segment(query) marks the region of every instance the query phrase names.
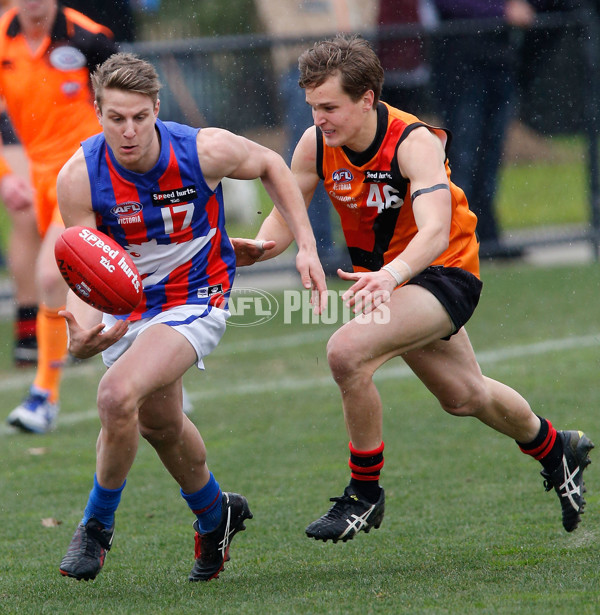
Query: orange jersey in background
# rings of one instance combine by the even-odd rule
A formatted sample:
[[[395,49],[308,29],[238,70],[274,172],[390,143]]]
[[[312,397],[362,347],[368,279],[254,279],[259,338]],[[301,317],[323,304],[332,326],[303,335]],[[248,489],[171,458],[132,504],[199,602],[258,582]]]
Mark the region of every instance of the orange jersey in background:
[[[344,147],[328,147],[317,128],[317,169],[332,203],[340,216],[342,227],[354,268],[358,271],[376,271],[400,254],[418,231],[412,208],[410,181],[400,175],[396,154],[399,143],[417,126],[426,126],[447,146],[448,135],[444,130],[426,125],[416,117],[379,102],[377,134],[373,143],[365,152],[354,152]],[[476,216],[469,210],[466,197],[460,188],[451,183],[452,219],[448,249],[431,264],[462,268],[479,277],[478,241],[475,234]],[[446,159],[446,172],[450,179],[450,169]]]
[[[36,189],[38,218],[42,233],[47,228],[55,205],[55,186],[57,173],[80,145],[81,141],[101,130],[93,108],[93,97],[90,80],[90,71],[118,50],[110,31],[74,10],[60,7],[50,35],[46,37],[34,54],[21,31],[16,8],[8,11],[0,18],[0,96],[4,99],[7,112],[29,160],[33,183]]]

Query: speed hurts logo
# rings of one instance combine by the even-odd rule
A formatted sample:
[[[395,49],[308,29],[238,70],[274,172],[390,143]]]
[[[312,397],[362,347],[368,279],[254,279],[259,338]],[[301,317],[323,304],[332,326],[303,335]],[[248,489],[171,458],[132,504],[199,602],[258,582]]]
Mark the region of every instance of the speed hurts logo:
[[[119,253],[119,249],[113,249],[105,242],[101,239],[95,234],[86,228],[83,228],[79,234],[80,237],[88,244],[99,249],[101,251],[105,253],[112,259],[116,258]]]
[[[169,190],[151,193],[152,202],[154,206],[161,206],[172,205],[182,203],[187,203],[198,198],[198,195],[195,186],[188,186],[184,187]]]
[[[138,293],[142,284],[136,271],[130,267],[124,254],[126,253],[115,247],[113,248],[102,239],[86,228],[82,228],[79,235],[85,242],[107,255],[99,254],[99,264],[112,274],[117,266],[119,267],[130,280],[132,285]],[[120,256],[119,261],[115,259]]]

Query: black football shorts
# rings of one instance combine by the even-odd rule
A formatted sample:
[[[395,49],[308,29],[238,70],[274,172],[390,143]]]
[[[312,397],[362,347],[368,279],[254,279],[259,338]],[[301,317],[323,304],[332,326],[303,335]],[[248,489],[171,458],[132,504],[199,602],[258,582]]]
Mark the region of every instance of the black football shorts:
[[[476,276],[465,270],[459,268],[439,266],[431,266],[409,280],[406,284],[416,284],[426,289],[436,297],[447,311],[454,325],[454,334],[469,320],[478,304],[483,284]]]

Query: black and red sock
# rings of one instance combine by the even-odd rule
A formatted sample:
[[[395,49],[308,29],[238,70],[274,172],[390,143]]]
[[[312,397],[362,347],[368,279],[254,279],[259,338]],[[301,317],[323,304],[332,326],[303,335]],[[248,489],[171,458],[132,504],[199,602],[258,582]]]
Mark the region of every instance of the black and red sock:
[[[14,355],[14,360],[17,365],[31,365],[36,363],[37,359],[37,344],[36,329],[37,316],[38,308],[34,304],[33,306],[20,306],[17,308],[14,322],[14,336],[15,340]]]
[[[563,449],[562,440],[557,437],[557,432],[551,422],[539,416],[541,423],[540,431],[534,440],[528,443],[523,443],[516,441],[522,452],[533,457],[539,461],[546,470],[552,471],[558,466],[562,459]]]
[[[380,494],[379,477],[384,464],[383,450],[385,445],[382,441],[379,447],[370,451],[362,451],[355,449],[351,442],[349,443],[350,453],[349,466],[351,470],[351,477],[350,486],[358,493],[370,502],[374,503],[378,501]]]

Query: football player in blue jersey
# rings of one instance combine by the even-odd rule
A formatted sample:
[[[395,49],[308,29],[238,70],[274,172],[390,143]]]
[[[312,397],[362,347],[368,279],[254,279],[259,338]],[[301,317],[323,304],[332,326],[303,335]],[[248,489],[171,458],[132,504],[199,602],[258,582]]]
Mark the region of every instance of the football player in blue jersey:
[[[97,399],[101,428],[97,444],[96,474],[85,511],[60,566],[61,574],[79,579],[94,579],[101,569],[113,539],[115,512],[136,454],[140,433],[155,449],[161,461],[180,486],[182,496],[196,516],[196,558],[189,580],[209,580],[218,576],[228,558],[230,541],[252,515],[243,495],[223,492],[207,465],[205,446],[199,431],[182,411],[182,376],[194,364],[203,369],[203,359],[217,346],[224,332],[228,314],[228,300],[237,261],[225,229],[221,180],[225,177],[247,180],[259,178],[295,237],[298,249],[296,263],[304,287],[312,289],[317,312],[326,298],[326,283],[302,195],[288,167],[276,152],[219,128],[198,129],[158,120],[160,83],[153,65],[131,54],[119,53],[106,60],[92,75],[96,112],[103,132],[85,141],[61,171],[57,186],[60,210],[67,227],[77,225],[96,227],[115,239],[130,253],[143,280],[144,296],[139,307],[127,317],[103,315],[70,292],[63,316],[68,324],[70,352],[76,357],[87,358],[101,352],[108,369],[100,381]],[[275,246],[273,241],[246,245],[250,252],[262,252]],[[123,204],[136,204],[130,220],[124,213]]]

